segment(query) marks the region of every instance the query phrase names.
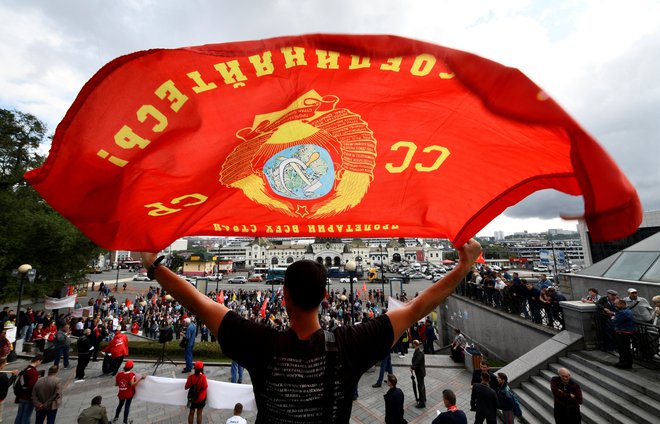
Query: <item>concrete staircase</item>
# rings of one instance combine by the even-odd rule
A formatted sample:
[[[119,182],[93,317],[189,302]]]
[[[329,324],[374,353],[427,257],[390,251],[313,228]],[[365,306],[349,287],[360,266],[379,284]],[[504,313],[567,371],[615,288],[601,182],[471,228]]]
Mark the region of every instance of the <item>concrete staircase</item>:
[[[559,358],[540,373],[521,383],[520,387],[514,390],[520,399],[524,415],[517,422],[532,424],[554,424],[553,409],[553,398],[550,388],[550,379],[557,375],[559,368],[566,367],[571,373],[572,379],[580,385],[583,393],[583,404],[581,408],[583,422],[589,424],[611,423],[616,424],[655,424],[660,422],[660,381],[658,372],[635,366],[633,370],[619,370],[612,365],[619,358],[602,352],[588,351],[578,351]]]

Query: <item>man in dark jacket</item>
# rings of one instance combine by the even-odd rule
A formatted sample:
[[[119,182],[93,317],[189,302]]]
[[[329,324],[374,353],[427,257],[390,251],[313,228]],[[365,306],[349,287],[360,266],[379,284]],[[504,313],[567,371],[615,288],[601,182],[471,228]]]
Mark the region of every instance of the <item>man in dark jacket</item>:
[[[91,331],[89,328],[83,329],[83,335],[77,340],[78,361],[76,369],[75,381],[83,381],[85,376],[85,369],[89,362],[91,358],[91,354],[93,350],[93,347],[89,338]]]
[[[16,399],[18,404],[18,408],[15,423],[18,424],[28,424],[31,422],[31,418],[34,408],[32,401],[32,392],[35,385],[39,378],[39,373],[37,368],[42,362],[44,358],[40,355],[36,355],[25,369],[24,371],[24,375],[19,375],[19,383],[21,388],[19,390],[16,394]]]
[[[489,374],[489,387],[496,391],[498,390],[499,386],[496,375],[490,369],[488,362],[483,358],[480,363],[480,368],[474,370],[471,381],[471,385],[481,384],[481,378],[483,373]]]
[[[619,355],[619,362],[615,364],[615,367],[623,369],[632,369],[632,364],[631,339],[636,330],[636,325],[634,321],[632,310],[628,309],[626,301],[618,298],[615,304],[617,311],[613,319],[615,338]]]
[[[404,395],[401,389],[397,388],[397,378],[392,374],[388,374],[387,379],[387,384],[389,389],[384,396],[385,404],[385,424],[401,424],[405,422],[403,418],[404,410],[403,406],[404,404]]]
[[[447,389],[442,391],[443,397],[443,401],[447,411],[440,413],[432,422],[432,424],[467,424],[467,418],[464,412],[456,407],[456,396],[452,390]]]
[[[498,404],[496,392],[490,387],[490,377],[488,373],[481,373],[481,383],[473,385],[471,399],[471,409],[476,411],[475,424],[482,424],[485,420],[487,424],[496,424],[497,412]]]
[[[411,369],[414,373],[417,380],[418,396],[418,402],[416,405],[417,408],[425,408],[426,396],[424,381],[425,373],[425,359],[422,344],[419,340],[413,340],[414,351],[412,361]]]
[[[554,416],[556,424],[577,424],[581,423],[580,403],[582,405],[582,395],[580,385],[571,380],[569,370],[565,368],[561,368],[558,373],[559,375],[551,379],[551,389],[554,400]]]

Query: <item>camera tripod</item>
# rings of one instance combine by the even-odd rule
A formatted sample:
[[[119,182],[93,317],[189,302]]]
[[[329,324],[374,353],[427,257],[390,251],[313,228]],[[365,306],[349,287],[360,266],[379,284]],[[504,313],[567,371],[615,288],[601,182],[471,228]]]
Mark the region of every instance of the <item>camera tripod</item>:
[[[159,366],[167,362],[166,361],[166,360],[173,365],[176,366],[176,363],[169,358],[165,353],[165,348],[166,342],[162,343],[162,351],[159,357],[156,362],[153,366],[155,367],[153,372],[152,375],[155,375],[157,371]]]

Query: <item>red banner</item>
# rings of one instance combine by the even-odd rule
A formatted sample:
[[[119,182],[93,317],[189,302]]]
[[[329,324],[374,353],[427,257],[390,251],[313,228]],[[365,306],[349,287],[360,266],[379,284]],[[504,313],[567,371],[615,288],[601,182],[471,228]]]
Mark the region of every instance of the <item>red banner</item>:
[[[504,210],[537,190],[551,188],[573,195],[584,195],[586,220],[594,241],[619,238],[636,231],[643,213],[635,190],[605,151],[552,100],[519,71],[461,51],[393,36],[310,35],[166,50],[148,50],[121,57],[106,65],[85,85],[56,132],[49,157],[43,167],[28,172],[25,177],[51,205],[99,245],[107,249],[158,250],[185,235],[416,237],[447,237],[460,246]],[[487,171],[493,162],[505,168],[496,172]]]

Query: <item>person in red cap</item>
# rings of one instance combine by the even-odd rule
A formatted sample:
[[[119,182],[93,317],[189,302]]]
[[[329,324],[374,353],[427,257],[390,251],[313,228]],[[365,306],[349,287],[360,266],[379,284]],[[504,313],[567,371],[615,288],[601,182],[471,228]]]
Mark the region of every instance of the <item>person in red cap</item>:
[[[113,421],[113,423],[118,422],[119,416],[124,406],[123,423],[128,424],[128,416],[129,416],[132,399],[135,393],[135,386],[146,377],[142,375],[139,379],[132,371],[134,364],[133,360],[128,360],[124,367],[124,371],[117,373],[115,382],[118,389],[118,395],[119,403],[117,407]]]
[[[189,375],[186,382],[185,387],[186,390],[193,390],[196,394],[189,404],[190,409],[188,417],[188,424],[192,424],[195,416],[195,411],[197,411],[197,424],[201,424],[203,417],[203,409],[206,403],[208,384],[207,379],[203,371],[204,365],[202,361],[196,361],[193,366],[194,370],[194,374]]]
[[[121,333],[121,330],[117,329],[113,338],[109,343],[103,350],[103,352],[109,352],[112,357],[112,375],[116,376],[120,368],[125,355],[126,357],[129,353],[128,344],[128,339],[126,335]]]

